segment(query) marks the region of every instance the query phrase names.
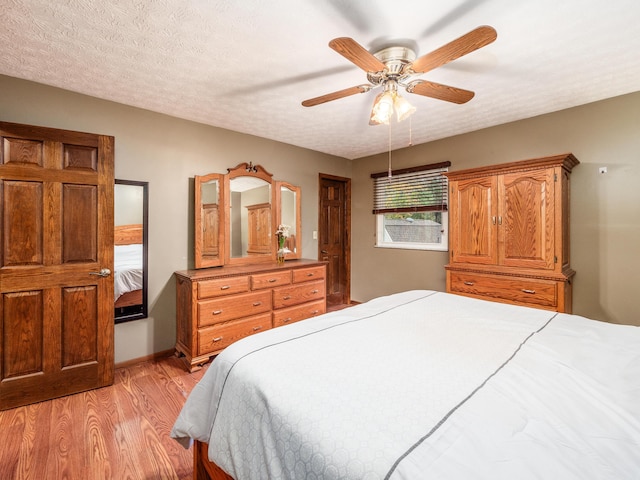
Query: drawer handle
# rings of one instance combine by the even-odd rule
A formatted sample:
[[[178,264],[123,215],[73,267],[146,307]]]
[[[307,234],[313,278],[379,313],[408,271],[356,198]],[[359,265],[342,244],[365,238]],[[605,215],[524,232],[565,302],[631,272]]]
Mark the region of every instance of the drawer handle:
[[[315,289],[311,291],[312,294],[316,294],[320,291],[317,289]]]
[[[468,281],[464,281],[464,285],[471,286],[475,285],[474,284],[474,282]]]
[[[311,277],[314,276],[314,273],[307,273],[307,277]]]
[[[287,295],[283,297],[283,300],[287,300],[291,299],[291,296],[289,295]]]
[[[319,313],[319,310],[314,310],[311,312],[313,316],[314,315],[315,315]]]
[[[212,315],[218,315],[222,313],[222,310],[216,310],[212,312]]]
[[[221,336],[219,337],[214,338],[212,342],[214,343],[217,342],[221,341],[224,338]]]
[[[520,290],[524,293],[529,294],[535,294],[536,292],[535,290],[525,289]]]
[[[255,307],[262,305],[262,302],[260,301],[256,302],[254,302],[253,305]]]
[[[273,283],[277,281],[277,279],[276,278],[272,278],[268,280],[269,283]]]
[[[287,317],[289,318],[286,318],[282,320],[284,322],[282,323],[286,323],[290,321],[291,321],[291,317]]]
[[[254,326],[253,329],[254,332],[258,331],[262,329],[262,326]]]
[[[230,286],[228,285],[223,285],[225,286],[221,286],[220,289],[221,290],[225,290],[230,289]]]

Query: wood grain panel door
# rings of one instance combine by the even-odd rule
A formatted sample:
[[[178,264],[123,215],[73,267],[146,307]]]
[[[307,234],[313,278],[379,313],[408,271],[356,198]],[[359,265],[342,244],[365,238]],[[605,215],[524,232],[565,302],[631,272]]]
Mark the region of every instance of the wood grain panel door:
[[[319,199],[319,233],[318,238],[319,260],[328,262],[326,274],[327,306],[350,303],[350,206],[351,188],[350,179],[346,178],[320,174]]]
[[[499,231],[499,263],[504,266],[554,270],[554,172],[552,168],[527,172],[517,172],[500,176],[499,191],[499,217],[501,225]]]
[[[449,220],[450,237],[452,241],[450,249],[450,262],[494,265],[498,262],[497,249],[497,228],[498,224],[497,211],[497,181],[496,176],[476,179],[451,181],[450,186],[451,195]]]
[[[114,137],[0,122],[0,296],[0,409],[5,409],[112,384],[114,371],[113,332],[113,243]]]

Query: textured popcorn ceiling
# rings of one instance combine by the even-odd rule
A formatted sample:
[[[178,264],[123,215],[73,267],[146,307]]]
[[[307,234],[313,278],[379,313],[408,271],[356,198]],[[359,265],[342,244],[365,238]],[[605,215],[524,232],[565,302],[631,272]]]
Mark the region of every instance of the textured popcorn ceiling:
[[[332,38],[349,35],[369,50],[393,38],[415,40],[420,56],[486,23],[498,30],[497,42],[420,77],[473,91],[477,95],[464,106],[413,95],[404,94],[418,109],[411,122],[413,145],[640,90],[640,2],[636,0],[403,0],[117,0],[2,0],[0,15],[0,73],[224,128],[234,130],[352,159],[388,151],[389,127],[368,125],[368,115],[377,90],[309,108],[300,106],[305,99],[367,82],[364,73],[326,45]],[[392,125],[392,148],[401,148],[409,144],[409,121]]]

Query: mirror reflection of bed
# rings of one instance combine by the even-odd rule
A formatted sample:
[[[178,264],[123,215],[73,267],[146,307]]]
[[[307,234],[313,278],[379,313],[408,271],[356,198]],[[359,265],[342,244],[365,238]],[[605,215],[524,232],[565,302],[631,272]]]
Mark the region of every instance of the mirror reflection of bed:
[[[115,219],[114,234],[114,317],[116,323],[147,317],[147,300],[146,288],[147,284],[146,245],[147,238],[146,229],[148,214],[147,182],[141,182],[122,180],[116,180],[114,200],[114,215]]]
[[[143,284],[143,228],[142,224],[114,226],[114,296],[116,313],[125,313],[128,307],[141,306],[143,302],[142,288]]]

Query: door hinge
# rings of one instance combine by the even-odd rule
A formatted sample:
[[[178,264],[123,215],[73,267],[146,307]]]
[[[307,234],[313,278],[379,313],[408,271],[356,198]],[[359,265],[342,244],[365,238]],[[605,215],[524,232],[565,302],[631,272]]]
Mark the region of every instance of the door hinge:
[[[557,182],[557,175],[558,174],[554,173],[554,182]]]
[[[557,263],[558,261],[558,260],[557,256],[554,256],[554,263]]]

